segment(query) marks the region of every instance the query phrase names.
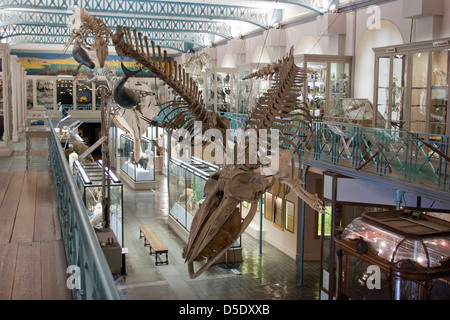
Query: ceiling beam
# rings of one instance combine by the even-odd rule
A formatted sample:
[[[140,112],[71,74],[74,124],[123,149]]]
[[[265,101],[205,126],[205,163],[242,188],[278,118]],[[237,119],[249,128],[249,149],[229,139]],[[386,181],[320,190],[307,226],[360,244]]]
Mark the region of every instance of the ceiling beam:
[[[126,16],[139,16],[139,19],[146,17],[158,17],[189,18],[198,17],[204,19],[236,20],[253,24],[265,29],[267,29],[280,21],[282,17],[282,9],[263,9],[252,7],[221,4],[193,3],[185,2],[163,1],[139,0],[35,0],[31,1],[23,0],[2,0],[0,3],[0,9],[29,10],[41,10],[65,12],[72,10],[76,5],[86,9],[91,15],[106,14]]]
[[[231,27],[222,22],[191,20],[155,19],[136,19],[128,17],[112,16],[96,16],[103,20],[114,32],[116,25],[128,26],[137,30],[163,47],[173,44],[173,49],[180,51],[184,51],[184,47],[191,49],[193,45],[203,47],[212,43],[215,35],[222,37],[225,39],[231,39]],[[70,36],[70,13],[39,12],[8,10],[3,10],[0,13],[0,38],[6,38],[11,45],[18,42],[13,37],[19,37],[22,44],[27,36],[34,41],[44,35],[48,37],[48,44],[54,39],[58,39],[64,35]],[[185,46],[177,42],[186,42]],[[59,41],[53,44],[59,44]]]
[[[337,2],[336,0],[278,0],[275,2],[288,4],[297,5],[313,11],[314,12],[318,14],[322,14],[328,11],[328,9],[330,5]],[[261,1],[274,2],[276,1],[272,0],[259,0]]]
[[[11,45],[29,43],[50,44],[65,45],[70,39],[70,34],[66,31],[68,30],[67,26],[38,25],[34,24],[28,25],[16,25],[10,24],[1,28],[0,29],[0,38],[6,40]],[[193,47],[193,45],[204,46],[211,42],[208,34],[179,33],[157,32],[144,33],[144,34],[162,48],[172,49],[181,52],[185,52]],[[109,47],[113,47],[112,42]],[[93,40],[91,37],[91,44]]]
[[[129,17],[97,15],[96,17],[99,18],[114,32],[117,25],[127,26],[142,32],[154,32],[156,31],[173,33],[177,32],[190,33],[207,33],[219,36],[227,39],[231,39],[231,27],[223,22],[205,21],[197,20],[159,19],[141,18],[137,19]],[[67,28],[66,32],[70,33],[69,27],[71,14],[63,13],[19,11],[3,10],[0,14],[0,27],[5,27],[12,24],[17,25],[33,25],[64,26]]]

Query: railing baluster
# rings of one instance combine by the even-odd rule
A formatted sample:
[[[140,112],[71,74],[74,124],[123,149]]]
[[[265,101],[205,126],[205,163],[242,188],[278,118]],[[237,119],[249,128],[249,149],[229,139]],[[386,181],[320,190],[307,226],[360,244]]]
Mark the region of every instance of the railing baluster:
[[[63,237],[68,263],[68,265],[77,265],[80,269],[80,278],[81,288],[75,288],[72,290],[74,299],[105,299],[116,300],[120,298],[111,273],[109,266],[101,249],[94,231],[89,221],[87,211],[82,201],[67,162],[63,151],[58,139],[55,135],[51,121],[48,122],[51,130],[51,160],[55,186],[58,202],[59,213]]]

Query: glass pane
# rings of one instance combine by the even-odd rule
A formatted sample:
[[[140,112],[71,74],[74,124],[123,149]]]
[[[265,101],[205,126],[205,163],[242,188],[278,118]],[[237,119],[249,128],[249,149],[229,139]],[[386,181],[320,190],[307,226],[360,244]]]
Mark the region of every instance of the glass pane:
[[[280,197],[275,197],[275,201],[274,220],[274,224],[279,227],[282,228],[283,206],[283,199]]]
[[[428,60],[429,52],[421,52],[413,54],[412,86],[411,97],[411,121],[410,130],[417,132],[426,132],[426,121],[428,109],[427,106],[427,92]]]
[[[271,221],[273,221],[273,196],[271,193],[267,192],[265,194],[265,218]]]
[[[231,112],[231,99],[232,89],[231,85],[232,81],[232,74],[228,73],[218,72],[217,75],[217,111],[226,112]]]
[[[291,231],[289,232],[294,232],[294,213],[295,207],[293,202],[287,201],[286,200],[285,209],[285,226],[286,230]]]
[[[108,85],[106,81],[99,81],[95,83],[95,110],[101,110],[101,102],[102,104],[101,98],[101,94],[103,89],[108,88]],[[106,100],[105,102],[105,107],[106,105]]]
[[[412,86],[415,88],[420,87],[418,88],[423,88],[427,86],[428,70],[428,61],[429,53],[427,52],[420,52],[413,54]]]
[[[443,278],[433,279],[433,283],[431,296],[431,300],[450,300],[450,278],[448,277]]]
[[[406,85],[407,71],[407,59],[406,55],[396,55],[393,59],[392,99],[391,108],[391,124],[393,127],[397,127],[401,128],[404,122],[404,105],[405,101],[404,97]]]
[[[171,158],[183,159],[187,160],[190,159],[190,141],[188,135],[182,136],[183,133],[188,133],[187,131],[179,130],[175,130],[173,134],[172,136],[171,134],[171,141],[170,145],[171,149],[171,155],[170,153]]]
[[[375,275],[369,271],[372,266],[365,262],[351,255],[347,255],[344,259],[344,263],[342,285],[343,291],[348,295],[350,299],[363,300],[383,300],[387,299],[389,294],[388,279],[388,275],[384,270],[380,270],[380,279],[375,279]],[[377,281],[379,285],[379,288],[373,287]]]
[[[215,74],[213,73],[208,73],[207,76],[207,82],[206,89],[207,87],[206,94],[206,106],[208,110],[212,111],[215,109],[214,106],[214,98],[215,92],[214,94],[215,82],[215,78],[214,80]]]
[[[33,80],[31,79],[27,79],[26,83],[27,89],[26,87],[27,93],[27,110],[29,110],[33,109],[34,104],[33,99]]]
[[[62,113],[63,118],[64,117],[66,116],[68,111],[73,109],[73,94],[72,96],[73,88],[73,81],[71,80],[59,80],[58,78],[57,83],[57,99],[58,103],[61,103],[61,108],[64,108],[64,110],[61,109]]]
[[[54,92],[53,83],[52,81],[38,80],[37,83],[36,93],[37,99],[37,105],[42,106],[43,106],[47,109],[53,109],[53,96]]]
[[[77,82],[76,89],[76,109],[79,110],[92,110],[92,89],[87,85],[80,83],[82,82]]]
[[[186,228],[186,222],[185,199],[184,195],[185,187],[185,178],[186,170],[175,164],[169,161],[170,178],[169,191],[169,199],[170,213],[173,217],[176,220],[184,227]]]
[[[349,98],[349,68],[350,68],[349,64],[339,63],[330,63],[330,86],[331,90],[329,108],[332,109],[341,98]]]
[[[397,300],[419,300],[420,298],[420,291],[425,289],[423,287],[422,290],[421,290],[421,286],[419,283],[411,281],[400,279],[402,280],[399,279],[395,280],[395,297],[393,297]]]
[[[327,213],[328,214],[321,214],[319,213],[317,214],[318,218],[318,224],[317,235],[320,236],[322,235],[322,223],[324,223],[324,229],[323,231],[325,236],[330,236],[331,234],[331,218],[332,208],[331,204],[327,204],[327,200],[325,204],[325,209]]]
[[[250,81],[248,80],[241,80],[251,72],[247,69],[248,70],[242,70],[238,71],[238,87],[237,108],[237,112],[246,114],[248,112],[249,106],[250,85]]]
[[[432,53],[432,80],[431,95],[430,118],[430,122],[429,133],[443,135],[445,135],[446,131],[447,110],[448,102],[448,84],[449,62],[449,52],[447,49],[442,51],[436,51]]]
[[[327,66],[326,62],[322,63],[316,62],[307,62],[307,102],[310,108],[315,116],[319,116],[325,112],[326,90]],[[338,75],[334,74],[334,80]],[[336,83],[334,88],[336,91]]]
[[[390,65],[390,57],[380,57],[378,60],[378,76],[377,99],[377,110],[384,118],[384,119],[388,119],[388,115],[389,95],[389,87]],[[379,126],[379,123],[382,119],[377,119],[377,126]]]
[[[261,79],[257,78],[259,79],[253,79],[252,82],[252,96],[253,104],[252,108],[256,104],[259,98],[266,92],[267,92],[270,87],[270,80]],[[253,70],[256,71],[256,70],[257,69]]]

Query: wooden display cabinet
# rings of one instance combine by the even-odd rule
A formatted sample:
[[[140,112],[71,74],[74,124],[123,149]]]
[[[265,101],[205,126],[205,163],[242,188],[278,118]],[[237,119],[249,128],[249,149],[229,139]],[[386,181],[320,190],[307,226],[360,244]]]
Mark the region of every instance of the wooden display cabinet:
[[[450,119],[448,112],[448,95],[450,62],[450,38],[445,39],[428,41],[374,49],[375,55],[374,108],[374,112],[378,111],[377,118],[374,114],[374,121],[379,122],[382,115],[386,121],[386,129],[401,129],[423,133],[441,135],[450,135],[448,124]]]
[[[338,296],[344,295],[351,299],[370,300],[374,299],[405,300],[448,300],[450,296],[450,223],[413,210],[401,210],[399,211],[371,212],[365,213],[347,226],[336,241],[338,258],[337,291]]]
[[[235,68],[219,68],[206,73],[206,85],[205,87],[206,93],[203,97],[209,111],[224,112],[236,112],[236,96],[237,74]]]
[[[305,55],[300,55],[295,58],[295,63],[299,66],[307,70],[307,77],[304,84],[303,93],[306,101],[315,116],[319,117],[335,106],[341,98],[347,98],[351,97],[351,74],[352,56],[327,55],[303,54]]]

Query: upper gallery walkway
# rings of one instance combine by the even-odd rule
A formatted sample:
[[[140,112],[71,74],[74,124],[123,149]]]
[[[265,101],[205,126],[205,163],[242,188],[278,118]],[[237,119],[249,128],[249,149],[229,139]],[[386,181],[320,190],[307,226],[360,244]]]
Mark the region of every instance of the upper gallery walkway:
[[[13,155],[9,157],[0,157],[0,300],[72,300],[72,292],[66,287],[67,273],[67,262],[62,238],[53,178],[49,169],[47,159],[47,152],[44,140],[33,142],[33,148],[31,152],[31,163],[28,171],[25,170],[25,141],[15,142]],[[44,150],[39,150],[42,143]]]

